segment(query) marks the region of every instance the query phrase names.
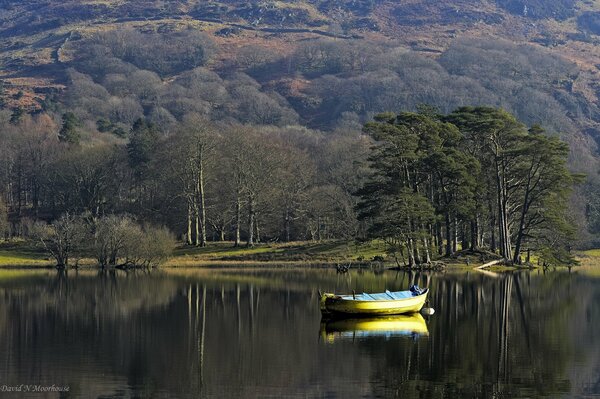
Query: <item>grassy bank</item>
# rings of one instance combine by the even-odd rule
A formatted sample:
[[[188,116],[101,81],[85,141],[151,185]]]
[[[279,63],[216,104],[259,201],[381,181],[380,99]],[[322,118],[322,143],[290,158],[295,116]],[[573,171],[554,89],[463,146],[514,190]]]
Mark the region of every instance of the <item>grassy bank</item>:
[[[0,267],[18,267],[31,266],[46,267],[53,266],[54,262],[49,258],[48,254],[31,244],[24,241],[12,241],[8,242],[0,242]]]
[[[327,264],[368,262],[380,256],[385,256],[385,245],[379,242],[359,243],[343,241],[327,241],[325,242],[306,242],[272,243],[258,244],[251,248],[244,247],[233,247],[233,243],[229,242],[219,243],[211,243],[206,247],[191,247],[182,245],[177,248],[173,257],[164,265],[170,267],[203,266],[218,265],[256,265],[268,263],[279,264]]]
[[[243,246],[235,248],[231,242],[219,243],[211,243],[206,247],[192,247],[182,244],[178,245],[172,257],[165,263],[163,267],[227,266],[231,265],[241,266],[245,265],[249,266],[269,264],[285,265],[356,263],[371,261],[380,256],[385,256],[385,245],[379,242],[360,243],[341,241],[327,241],[322,242],[260,243],[251,248]],[[42,250],[31,243],[23,241],[11,241],[9,242],[0,242],[0,267],[6,268],[17,267],[47,267],[55,265],[53,260]],[[95,265],[93,259],[82,259],[79,264],[85,266]]]
[[[593,249],[591,250],[584,251],[577,254],[577,259],[580,263],[580,265],[576,267],[576,270],[587,275],[600,278],[600,249]]]
[[[296,266],[307,265],[327,265],[368,263],[386,257],[385,266],[390,267],[395,266],[395,262],[385,255],[385,245],[378,241],[363,243],[337,240],[333,241],[315,242],[261,243],[251,248],[243,246],[235,248],[232,242],[209,243],[208,247],[192,247],[179,243],[172,256],[162,267],[220,267],[282,265]],[[54,266],[54,261],[41,248],[24,241],[13,241],[9,242],[0,242],[0,268],[49,267]],[[590,275],[600,277],[600,249],[579,252],[578,259],[581,264],[574,269]],[[484,263],[477,254],[459,253],[453,259],[441,259],[447,264],[449,269],[456,271],[468,271]],[[93,259],[82,259],[79,264],[84,267],[94,267],[96,263]],[[488,271],[504,271],[515,267],[494,266]]]

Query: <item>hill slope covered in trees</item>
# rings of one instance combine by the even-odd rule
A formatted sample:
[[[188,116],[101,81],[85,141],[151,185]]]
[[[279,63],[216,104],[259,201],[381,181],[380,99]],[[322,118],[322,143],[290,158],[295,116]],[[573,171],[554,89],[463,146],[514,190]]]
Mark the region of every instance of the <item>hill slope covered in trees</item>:
[[[570,167],[589,176],[573,202],[580,218],[586,217],[593,232],[600,231],[599,167],[596,141],[600,141],[600,51],[600,3],[595,1],[492,0],[412,1],[357,0],[255,1],[83,1],[1,0],[0,5],[0,94],[1,98],[0,127],[6,130],[31,129],[18,126],[27,112],[37,114],[37,128],[59,131],[61,126],[84,143],[124,143],[136,120],[143,118],[154,124],[162,137],[174,134],[192,116],[225,123],[276,126],[279,132],[297,124],[312,129],[302,135],[332,137],[351,136],[376,114],[385,111],[414,110],[420,104],[430,104],[446,114],[461,106],[482,105],[502,107],[530,126],[537,124],[570,143]]]

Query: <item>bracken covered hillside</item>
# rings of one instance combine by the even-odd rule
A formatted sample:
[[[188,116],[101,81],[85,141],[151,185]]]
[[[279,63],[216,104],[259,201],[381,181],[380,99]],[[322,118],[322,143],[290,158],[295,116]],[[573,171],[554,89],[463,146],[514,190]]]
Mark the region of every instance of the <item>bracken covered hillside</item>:
[[[2,74],[7,86],[23,89],[24,95],[18,103],[33,107],[32,97],[43,97],[43,86],[49,90],[65,82],[60,72],[67,57],[61,57],[65,43],[75,35],[79,37],[126,26],[144,31],[167,32],[189,28],[207,32],[214,36],[222,50],[219,55],[221,62],[231,59],[239,48],[250,43],[261,44],[284,53],[292,51],[299,42],[320,37],[326,37],[375,43],[394,41],[418,52],[436,57],[458,38],[465,37],[503,38],[514,43],[534,43],[577,64],[583,74],[573,83],[573,90],[580,92],[590,101],[598,101],[600,53],[597,48],[600,38],[600,2],[567,0],[498,0],[494,1],[456,0],[441,1],[431,0],[388,1],[374,0],[250,1],[160,1],[84,0],[78,1],[0,0],[0,33]],[[37,87],[38,96],[29,92]]]

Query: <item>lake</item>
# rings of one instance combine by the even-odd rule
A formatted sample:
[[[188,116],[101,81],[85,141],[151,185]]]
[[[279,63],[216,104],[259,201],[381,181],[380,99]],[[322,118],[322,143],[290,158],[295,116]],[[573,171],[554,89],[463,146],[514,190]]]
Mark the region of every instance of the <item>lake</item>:
[[[471,397],[517,398],[522,397],[591,397],[600,395],[600,280],[573,272],[518,272],[493,275],[474,272],[411,274],[393,271],[367,270],[338,274],[334,270],[277,268],[228,269],[172,269],[150,272],[112,272],[0,271],[0,389],[20,392],[0,393],[2,397],[152,397],[158,398],[215,397],[238,398],[269,397],[341,397],[464,398]],[[318,290],[342,293],[407,289],[414,282],[431,289],[430,306],[436,309],[433,316],[322,322],[318,304]]]

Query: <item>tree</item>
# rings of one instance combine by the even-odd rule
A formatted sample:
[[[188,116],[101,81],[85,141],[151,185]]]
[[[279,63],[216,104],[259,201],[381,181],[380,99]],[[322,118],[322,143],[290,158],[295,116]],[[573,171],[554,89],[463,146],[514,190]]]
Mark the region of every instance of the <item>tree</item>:
[[[131,167],[139,174],[143,174],[144,170],[152,159],[159,140],[158,133],[153,125],[140,118],[133,125],[130,133],[129,142],[127,145],[127,150]]]
[[[529,238],[542,238],[545,234],[533,234],[534,231],[553,231],[552,237],[544,246],[549,249],[562,250],[566,245],[556,246],[555,239],[561,236],[565,237],[569,235],[571,229],[564,219],[564,211],[574,183],[579,178],[568,171],[567,160],[569,153],[568,145],[555,137],[548,137],[544,135],[544,130],[538,126],[533,126],[520,149],[526,158],[519,166],[518,174],[522,177],[522,182],[519,192],[520,201],[516,212],[517,216],[513,262],[520,263],[521,252],[523,243]],[[567,258],[563,255],[556,258]]]
[[[0,238],[7,238],[9,234],[10,228],[8,217],[8,208],[5,203],[3,199],[3,198],[0,197]]]
[[[55,259],[57,268],[68,268],[70,260],[75,256],[80,255],[80,249],[83,242],[84,244],[85,230],[84,225],[79,217],[74,216],[68,213],[66,213],[50,224],[39,222],[34,229],[34,234],[45,250]]]
[[[128,162],[133,172],[132,191],[135,198],[135,202],[136,212],[146,212],[153,211],[156,186],[156,173],[160,170],[152,165],[156,158],[157,152],[160,141],[158,133],[154,125],[142,119],[138,119],[133,125],[129,137],[129,142],[127,146]]]
[[[419,188],[420,180],[418,167],[419,157],[419,132],[412,129],[405,123],[398,123],[394,114],[381,114],[376,117],[376,121],[365,125],[365,131],[371,135],[376,142],[369,160],[373,173],[357,194],[361,199],[358,205],[359,219],[370,221],[369,236],[384,238],[391,248],[398,249],[401,254],[406,254],[409,266],[430,261],[430,249],[425,226],[433,221],[435,211]]]
[[[247,239],[246,245],[251,248],[260,237],[260,231],[257,219],[257,211],[262,201],[272,198],[272,194],[267,189],[278,186],[274,184],[278,170],[282,164],[280,143],[273,140],[268,140],[265,135],[254,129],[240,127],[230,132],[223,144],[228,167],[230,171],[235,193],[235,230],[234,237],[236,246],[240,244],[240,234],[242,223],[242,206],[247,206],[247,220],[246,227]]]
[[[75,145],[79,144],[80,140],[80,135],[78,131],[78,127],[80,124],[77,118],[73,112],[68,112],[62,115],[62,126],[58,134],[58,137],[60,141]]]
[[[486,170],[486,177],[492,181],[495,188],[493,195],[496,208],[500,255],[506,259],[511,259],[513,247],[511,237],[512,220],[510,218],[515,206],[516,196],[517,191],[520,187],[519,164],[522,160],[523,153],[518,148],[526,138],[527,132],[526,127],[505,111],[488,107],[462,107],[449,115],[448,120],[458,126],[468,140],[472,142],[477,150],[479,161]]]
[[[463,107],[448,115],[402,113],[377,115],[374,122],[366,124],[364,130],[376,141],[369,159],[372,175],[357,193],[360,199],[357,209],[361,220],[369,222],[370,237],[385,239],[391,247],[406,255],[409,265],[430,260],[429,248],[435,243],[441,256],[444,242],[446,257],[457,251],[459,235],[462,240],[462,250],[474,250],[483,245],[483,226],[480,222],[486,212],[485,201],[489,208],[490,227],[489,248],[494,252],[498,248],[501,256],[508,262],[520,262],[524,242],[543,248],[547,257],[566,259],[565,250],[571,233],[566,215],[566,206],[573,184],[577,179],[567,169],[568,146],[557,138],[547,137],[541,128],[535,126],[528,130],[511,115],[502,110],[486,107]]]
[[[207,219],[206,196],[206,185],[209,167],[214,159],[217,136],[211,125],[204,120],[194,117],[189,117],[181,127],[177,135],[167,146],[168,157],[172,175],[176,178],[180,185],[180,192],[178,196],[185,199],[187,206],[187,219],[186,240],[189,245],[205,246],[207,242]]]
[[[119,199],[123,196],[122,192],[126,184],[123,170],[126,164],[124,149],[106,145],[98,145],[94,147],[82,147],[74,149],[64,154],[49,165],[46,177],[45,186],[52,197],[48,199],[48,211],[54,214],[65,212],[89,213],[95,218],[120,206]]]
[[[155,267],[161,264],[171,254],[174,247],[174,240],[171,234],[167,229],[154,227],[149,225],[141,226],[128,215],[109,215],[99,219],[95,225],[93,233],[94,239],[93,251],[101,267]]]
[[[99,219],[95,224],[92,238],[93,242],[92,248],[99,265],[103,268],[107,266],[117,266],[120,258],[124,256],[124,252],[137,232],[135,223],[130,217],[126,216],[109,215]]]
[[[11,116],[10,121],[11,124],[15,125],[19,124],[22,120],[25,114],[25,113],[22,108],[19,107],[14,110]]]

